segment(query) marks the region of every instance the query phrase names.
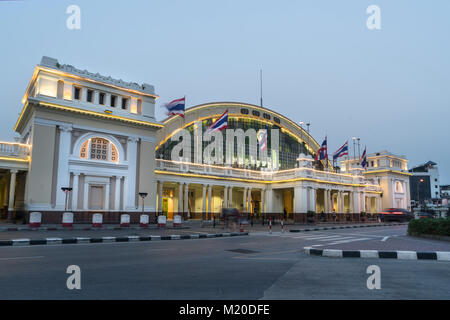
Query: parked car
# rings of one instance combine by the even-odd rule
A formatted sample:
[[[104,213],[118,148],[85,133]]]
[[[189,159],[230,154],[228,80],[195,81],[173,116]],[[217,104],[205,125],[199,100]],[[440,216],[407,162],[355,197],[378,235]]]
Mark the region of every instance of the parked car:
[[[414,214],[404,209],[396,208],[390,208],[382,212],[380,212],[380,217],[382,221],[387,222],[394,221],[403,222],[407,222],[413,219],[414,219]]]
[[[428,218],[435,218],[435,215],[431,213],[425,212],[420,212],[416,213],[416,215],[417,219]]]

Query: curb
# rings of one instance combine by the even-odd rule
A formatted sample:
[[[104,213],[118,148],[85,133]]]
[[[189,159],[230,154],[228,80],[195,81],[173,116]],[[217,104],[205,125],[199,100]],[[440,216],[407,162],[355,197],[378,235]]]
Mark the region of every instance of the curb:
[[[408,224],[400,223],[397,223],[393,224],[386,224],[366,225],[354,225],[346,226],[326,227],[316,228],[296,229],[292,229],[288,231],[294,233],[313,231],[329,230],[338,229],[358,228],[371,227],[380,227],[391,226],[406,225]]]
[[[309,247],[304,248],[306,254],[311,255],[326,257],[345,258],[376,258],[387,259],[410,260],[427,260],[450,261],[450,252],[437,251],[435,252],[406,251],[389,251],[367,250],[348,250],[326,249],[317,249]]]
[[[35,228],[25,227],[0,227],[0,232],[5,231],[59,231],[63,230],[66,231],[85,231],[106,230],[150,230],[171,229],[175,230],[182,229],[187,229],[191,228],[187,226],[183,227],[168,227],[164,228],[150,227],[93,227],[89,226],[87,227],[80,227],[76,228],[70,227],[39,227]]]
[[[132,236],[110,237],[88,238],[84,237],[66,238],[55,238],[33,239],[22,239],[0,240],[0,246],[19,246],[42,245],[64,244],[95,243],[127,242],[153,241],[170,240],[204,239],[211,238],[243,236],[248,235],[248,232],[238,233],[240,232],[232,232],[232,233],[202,234],[173,235],[161,236],[149,235],[151,236]]]

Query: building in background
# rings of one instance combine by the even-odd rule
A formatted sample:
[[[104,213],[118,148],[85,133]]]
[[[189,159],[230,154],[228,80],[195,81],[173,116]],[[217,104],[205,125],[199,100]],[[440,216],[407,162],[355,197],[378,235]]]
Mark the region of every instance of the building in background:
[[[177,214],[196,219],[209,219],[226,207],[233,207],[250,214],[285,213],[293,219],[296,213],[317,212],[358,213],[363,212],[374,213],[390,207],[409,208],[409,176],[406,158],[383,152],[368,156],[369,167],[365,172],[355,160],[344,162],[343,172],[337,174],[330,161],[313,161],[320,147],[316,140],[294,121],[268,108],[239,102],[208,103],[186,109],[184,117],[174,116],[158,123],[154,115],[156,96],[152,85],[126,82],[75,68],[69,65],[61,65],[56,59],[45,57],[35,69],[23,98],[23,108],[15,126],[20,141],[0,143],[0,204],[9,219],[34,211],[42,212],[43,222],[59,223],[64,210],[75,212],[75,221],[88,222],[93,212],[104,212],[106,222],[117,222],[121,213],[130,213],[133,222],[142,210],[150,215],[165,214],[170,219]],[[227,129],[210,133],[207,128],[226,111],[228,115]],[[143,209],[138,192],[148,193]],[[68,196],[61,189],[72,188]]]
[[[382,205],[383,209],[390,208],[398,208],[410,210],[410,174],[408,171],[408,161],[405,155],[396,155],[387,151],[372,153],[367,155],[367,167],[365,171],[360,165],[360,159],[352,157],[347,159],[341,160],[341,172],[348,173],[362,173],[366,179],[372,183],[380,185],[382,192]]]
[[[432,161],[428,161],[428,162],[412,168],[408,171],[412,174],[410,177],[411,195],[411,199],[418,203],[426,201],[438,200],[441,196],[439,178],[439,174],[438,167],[436,163]]]

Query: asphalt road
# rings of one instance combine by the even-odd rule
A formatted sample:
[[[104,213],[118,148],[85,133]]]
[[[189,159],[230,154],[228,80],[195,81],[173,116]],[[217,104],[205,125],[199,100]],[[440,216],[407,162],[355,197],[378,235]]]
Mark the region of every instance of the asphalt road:
[[[450,299],[450,263],[437,261],[419,261],[349,258],[345,259],[310,256],[303,253],[303,246],[318,244],[325,238],[308,240],[296,237],[305,234],[255,234],[243,237],[145,242],[7,247],[0,247],[0,299],[303,299]],[[78,265],[81,269],[81,290],[69,290],[66,286],[67,275],[66,270],[69,265]],[[365,284],[369,275],[365,272],[369,265],[378,265],[381,270],[381,290],[369,290]],[[349,242],[355,244],[370,241],[380,241],[387,236],[392,237],[405,229],[395,230],[391,227],[360,231],[372,235],[374,239]],[[350,237],[357,229],[339,231],[333,230],[323,236]],[[368,238],[363,233],[355,237]]]

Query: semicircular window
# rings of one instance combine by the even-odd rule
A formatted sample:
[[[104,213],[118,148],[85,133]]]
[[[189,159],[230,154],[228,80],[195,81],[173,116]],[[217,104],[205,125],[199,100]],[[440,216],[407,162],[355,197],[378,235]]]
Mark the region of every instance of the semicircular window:
[[[95,137],[96,138],[91,138],[85,141],[82,146],[80,152],[80,158],[92,160],[107,161],[118,163],[119,159],[119,155],[116,146],[108,140],[103,138]]]

